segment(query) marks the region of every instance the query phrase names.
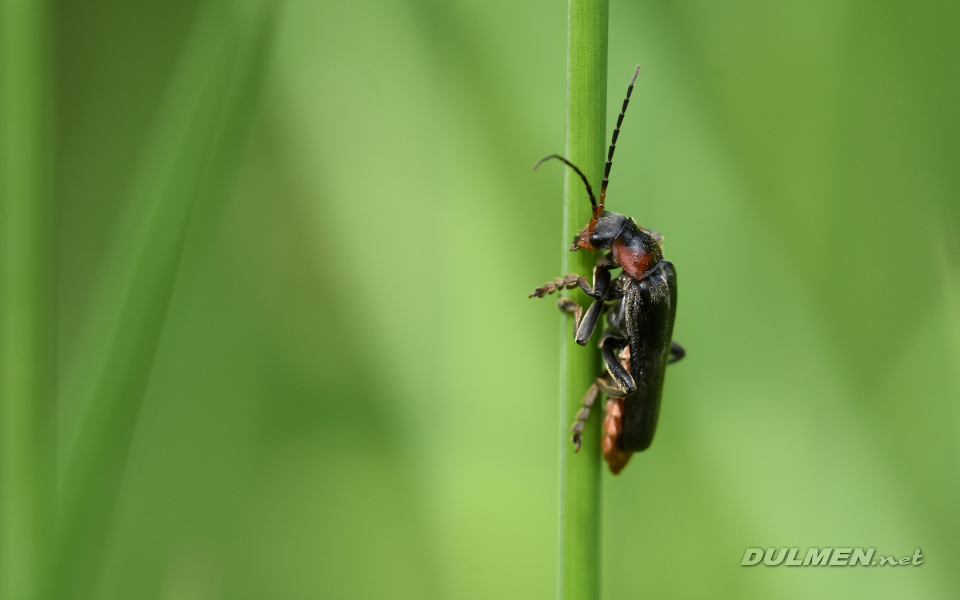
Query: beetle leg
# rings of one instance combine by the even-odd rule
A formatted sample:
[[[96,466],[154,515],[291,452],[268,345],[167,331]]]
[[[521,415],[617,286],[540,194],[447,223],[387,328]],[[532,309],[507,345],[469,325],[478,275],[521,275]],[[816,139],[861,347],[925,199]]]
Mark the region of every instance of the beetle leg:
[[[611,281],[610,269],[620,268],[611,253],[600,257],[597,261],[593,273],[593,286],[587,284],[584,278],[579,278],[578,283],[581,288],[587,295],[597,299],[603,299],[607,297]]]
[[[621,398],[627,396],[627,392],[619,387],[615,383],[611,385],[611,384],[602,379],[598,379],[596,384],[601,392],[611,398]]]
[[[595,329],[599,317],[605,306],[603,299],[594,299],[583,318],[580,322],[577,328],[575,340],[580,345],[585,345],[592,335]]]
[[[564,312],[574,315],[575,319],[574,329],[576,331],[579,327],[583,314],[583,310],[581,305],[570,298],[562,297],[558,301],[558,307]]]
[[[594,332],[600,314],[609,307],[601,300],[593,300],[585,315],[582,306],[570,298],[563,297],[558,300],[558,307],[563,311],[571,314],[575,316],[575,339],[579,345],[585,345]]]
[[[608,371],[614,380],[625,393],[624,395],[628,395],[634,392],[636,388],[634,379],[616,355],[615,351],[627,346],[627,340],[623,338],[612,335],[604,335],[600,342],[602,355]]]
[[[682,346],[673,340],[671,343],[670,353],[671,357],[668,361],[668,364],[672,364],[677,362],[685,357],[686,353]]]
[[[592,287],[581,277],[578,283],[582,290],[589,296],[596,299],[602,299],[607,295],[611,280],[611,276],[608,268],[598,265],[594,267],[593,280],[593,285]]]
[[[621,398],[628,395],[613,382],[609,382],[603,378],[597,378],[593,384],[589,387],[581,403],[582,407],[576,415],[574,424],[570,428],[573,433],[572,441],[576,447],[575,451],[579,451],[581,444],[581,435],[595,403],[599,393],[603,393],[612,398]]]
[[[582,441],[581,437],[586,422],[589,417],[590,411],[596,401],[598,394],[598,386],[595,381],[588,389],[581,403],[582,407],[576,415],[574,424],[570,428],[573,433],[571,440],[575,447],[575,453],[580,450]],[[598,378],[597,382],[601,381]]]
[[[572,289],[580,285],[587,285],[584,278],[574,273],[568,273],[561,278],[559,277],[535,289],[535,291],[527,297],[537,297],[541,298],[548,294],[551,294],[558,290],[565,289]]]

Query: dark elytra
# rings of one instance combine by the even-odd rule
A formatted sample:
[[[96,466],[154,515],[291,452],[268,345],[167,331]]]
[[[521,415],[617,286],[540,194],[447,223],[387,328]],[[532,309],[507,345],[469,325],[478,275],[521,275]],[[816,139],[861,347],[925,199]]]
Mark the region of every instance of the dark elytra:
[[[670,362],[672,335],[676,311],[677,282],[675,269],[670,261],[662,261],[660,271],[642,280],[627,278],[623,297],[619,301],[619,310],[615,313],[611,312],[611,330],[619,330],[627,340],[630,351],[630,373],[636,385],[636,391],[626,397],[622,431],[616,445],[622,450],[641,451],[649,447],[656,429],[666,365]]]

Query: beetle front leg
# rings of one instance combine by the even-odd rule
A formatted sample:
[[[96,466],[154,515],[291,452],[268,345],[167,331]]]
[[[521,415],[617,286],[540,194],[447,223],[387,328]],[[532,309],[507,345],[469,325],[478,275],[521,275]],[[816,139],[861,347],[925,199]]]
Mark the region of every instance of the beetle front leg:
[[[580,345],[585,345],[592,335],[596,327],[597,321],[605,308],[604,301],[609,292],[613,291],[618,286],[611,286],[611,279],[610,270],[619,267],[611,253],[599,258],[594,269],[593,286],[588,285],[584,278],[571,273],[546,284],[536,289],[529,297],[541,297],[563,288],[570,289],[579,285],[583,291],[594,299],[584,315],[581,305],[572,300],[567,298],[562,298],[557,302],[561,310],[575,315],[575,340]]]
[[[534,292],[527,297],[531,298],[536,297],[541,298],[558,290],[565,289],[572,289],[578,286],[588,285],[584,278],[574,273],[565,274],[562,278],[558,277],[552,281],[546,283],[542,286],[536,288]]]
[[[578,286],[589,296],[598,299],[606,297],[611,279],[609,271],[619,267],[612,255],[608,254],[597,260],[594,270],[592,286],[582,277],[575,273],[568,273],[562,277],[558,277],[537,288],[528,297],[536,297],[541,298],[556,291],[564,289],[572,289]]]
[[[583,278],[578,279],[578,284],[585,293],[592,298],[601,300],[605,298],[609,289],[611,280],[611,276],[608,268],[599,265],[594,268],[593,279],[593,284],[592,288]]]
[[[594,268],[593,275],[593,285],[591,286],[586,283],[585,279],[581,278],[578,281],[580,288],[588,295],[595,299],[603,299],[607,297],[610,286],[611,280],[610,270],[614,269],[619,267],[612,254],[607,254],[598,259]]]

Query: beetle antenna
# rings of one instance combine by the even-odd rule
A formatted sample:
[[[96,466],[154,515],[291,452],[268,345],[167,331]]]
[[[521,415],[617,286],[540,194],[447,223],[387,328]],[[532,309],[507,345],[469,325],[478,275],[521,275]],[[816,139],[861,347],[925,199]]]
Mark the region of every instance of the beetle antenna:
[[[627,91],[625,100],[623,102],[621,112],[619,115],[616,126],[613,132],[610,146],[608,152],[607,162],[606,160],[604,178],[601,185],[600,201],[599,205],[601,210],[603,209],[606,191],[608,185],[609,175],[612,164],[612,160],[616,147],[616,143],[629,101],[641,66],[637,65],[635,72]]]
[[[586,187],[587,192],[589,196],[593,211],[595,216],[599,214],[598,205],[591,187],[585,175],[578,167],[562,156],[557,154],[553,154],[543,158],[535,164],[532,170],[536,170],[541,164],[550,159],[557,159],[563,162],[577,173],[583,181]],[[602,208],[602,200],[600,205]]]

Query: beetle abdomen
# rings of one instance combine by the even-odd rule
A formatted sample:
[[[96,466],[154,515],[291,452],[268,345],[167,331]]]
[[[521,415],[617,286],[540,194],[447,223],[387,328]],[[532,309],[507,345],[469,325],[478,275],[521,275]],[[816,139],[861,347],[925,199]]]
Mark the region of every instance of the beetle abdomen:
[[[623,429],[618,445],[622,450],[635,451],[645,450],[651,444],[657,425],[660,402],[666,368],[669,358],[676,307],[677,287],[675,270],[669,261],[661,261],[661,268],[643,280],[630,279],[626,284],[621,302],[620,328],[630,347],[630,371],[636,385],[636,391],[624,400]]]

